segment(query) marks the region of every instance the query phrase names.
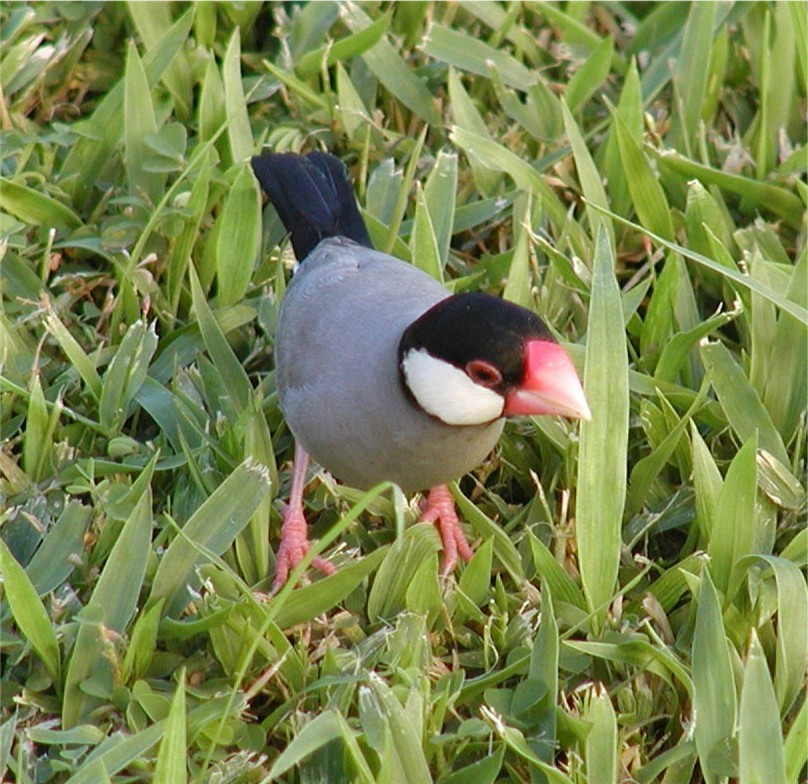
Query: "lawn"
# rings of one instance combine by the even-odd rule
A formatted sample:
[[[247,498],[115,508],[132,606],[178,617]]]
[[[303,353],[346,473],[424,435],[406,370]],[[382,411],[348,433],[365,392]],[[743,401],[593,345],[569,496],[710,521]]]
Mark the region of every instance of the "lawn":
[[[805,775],[808,713],[804,696],[808,609],[805,471],[808,331],[807,163],[808,7],[802,2],[476,2],[0,3],[0,444],[0,778],[25,784],[129,782],[441,782],[796,784]],[[274,210],[264,203],[247,161],[261,149],[332,152],[347,163],[374,245],[423,268],[455,291],[487,291],[536,310],[552,327],[581,370],[594,419],[580,424],[554,418],[514,419],[489,460],[452,487],[476,555],[450,578],[439,577],[439,540],[432,526],[418,523],[418,501],[387,485],[362,494],[313,468],[305,497],[315,548],[340,567],[328,579],[311,569],[272,597],[269,593],[293,448],[275,393],[272,335],[293,258]]]

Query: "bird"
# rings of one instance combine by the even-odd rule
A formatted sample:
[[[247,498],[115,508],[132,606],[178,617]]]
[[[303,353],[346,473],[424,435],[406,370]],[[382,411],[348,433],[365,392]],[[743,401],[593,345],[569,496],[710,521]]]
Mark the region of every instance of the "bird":
[[[286,229],[298,263],[281,302],[275,332],[276,382],[280,408],[296,443],[289,500],[285,507],[272,590],[282,587],[310,548],[303,502],[309,457],[343,483],[366,490],[385,480],[396,484],[408,495],[426,491],[420,520],[436,524],[443,547],[441,574],[450,575],[459,560],[468,561],[474,552],[465,536],[448,485],[481,464],[496,445],[509,416],[553,415],[586,420],[592,418],[580,379],[570,358],[538,315],[530,310],[485,292],[450,293],[439,281],[410,263],[374,249],[344,164],[331,153],[312,151],[306,154],[265,152],[251,159],[253,172]],[[336,570],[332,562],[318,556],[311,565],[328,576]]]

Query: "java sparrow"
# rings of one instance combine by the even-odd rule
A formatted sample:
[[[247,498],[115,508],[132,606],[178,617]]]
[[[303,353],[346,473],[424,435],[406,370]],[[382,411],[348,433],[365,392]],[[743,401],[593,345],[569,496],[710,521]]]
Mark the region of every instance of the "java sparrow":
[[[290,502],[285,511],[273,588],[281,586],[309,548],[303,506],[303,493],[309,455],[338,479],[363,490],[388,479],[408,494],[429,490],[421,519],[437,524],[443,545],[442,574],[450,574],[459,556],[467,561],[473,553],[462,531],[447,484],[480,464],[497,443],[507,417],[522,415],[557,415],[588,420],[591,413],[574,366],[537,314],[485,293],[450,294],[440,283],[413,265],[373,249],[343,164],[331,154],[312,152],[306,155],[267,153],[252,159],[252,168],[288,233],[299,265],[282,300],[275,334],[276,376],[280,405],[296,443]],[[335,570],[330,562],[318,557],[312,564],[328,575]]]

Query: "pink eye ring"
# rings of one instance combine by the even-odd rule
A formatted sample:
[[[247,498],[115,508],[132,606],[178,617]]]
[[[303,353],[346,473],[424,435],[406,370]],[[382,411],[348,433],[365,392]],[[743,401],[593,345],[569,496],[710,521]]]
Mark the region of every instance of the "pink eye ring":
[[[492,388],[498,386],[502,381],[502,373],[492,364],[483,360],[472,360],[466,364],[465,371],[468,376],[474,383],[487,388]]]

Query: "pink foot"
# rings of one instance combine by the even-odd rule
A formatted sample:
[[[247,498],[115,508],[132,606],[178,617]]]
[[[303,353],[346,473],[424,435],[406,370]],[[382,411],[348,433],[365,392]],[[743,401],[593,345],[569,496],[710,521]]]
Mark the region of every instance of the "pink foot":
[[[276,560],[276,571],[272,586],[273,593],[280,589],[287,581],[289,573],[302,561],[309,549],[310,545],[307,537],[306,522],[302,509],[292,509],[291,504],[285,512],[280,544]],[[321,557],[315,557],[312,562],[312,566],[327,575],[333,574],[336,570],[333,564]]]
[[[445,576],[451,573],[457,563],[458,555],[467,562],[471,559],[473,552],[462,530],[451,492],[447,485],[438,485],[430,490],[421,517],[422,522],[436,523],[442,540],[444,552],[441,570],[441,574]]]
[[[280,589],[286,582],[290,573],[304,558],[310,547],[307,535],[307,527],[302,501],[306,470],[308,463],[308,455],[301,446],[296,445],[289,505],[284,512],[280,544],[276,560],[276,571],[272,586],[273,593]],[[336,570],[333,564],[320,557],[315,557],[312,562],[312,566],[327,575],[333,574]]]

